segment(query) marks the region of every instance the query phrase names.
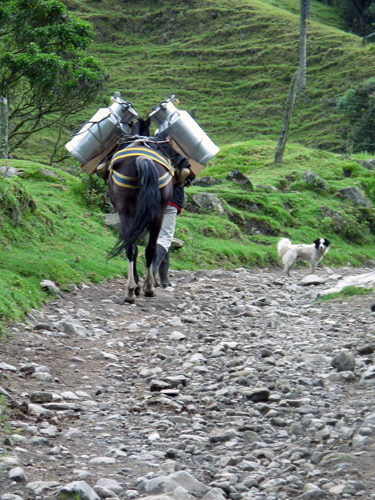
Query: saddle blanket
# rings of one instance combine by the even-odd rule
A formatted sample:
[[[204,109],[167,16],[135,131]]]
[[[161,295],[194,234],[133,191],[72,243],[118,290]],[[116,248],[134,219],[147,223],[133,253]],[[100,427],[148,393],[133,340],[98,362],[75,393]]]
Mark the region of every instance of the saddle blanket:
[[[110,172],[115,183],[123,187],[137,189],[139,189],[138,178],[126,176],[120,174],[114,170],[113,165],[117,160],[129,157],[142,156],[157,162],[165,167],[167,171],[163,176],[159,177],[159,190],[167,185],[168,185],[174,175],[174,171],[170,160],[166,158],[157,152],[147,147],[128,147],[117,152],[112,158],[110,166]]]

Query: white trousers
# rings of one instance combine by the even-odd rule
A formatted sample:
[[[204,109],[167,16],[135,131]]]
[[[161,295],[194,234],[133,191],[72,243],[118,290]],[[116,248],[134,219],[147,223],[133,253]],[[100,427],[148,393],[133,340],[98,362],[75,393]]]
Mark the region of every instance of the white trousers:
[[[158,237],[157,244],[163,246],[167,252],[171,245],[172,239],[174,235],[176,222],[177,212],[177,208],[173,206],[168,204],[164,216],[161,229]]]

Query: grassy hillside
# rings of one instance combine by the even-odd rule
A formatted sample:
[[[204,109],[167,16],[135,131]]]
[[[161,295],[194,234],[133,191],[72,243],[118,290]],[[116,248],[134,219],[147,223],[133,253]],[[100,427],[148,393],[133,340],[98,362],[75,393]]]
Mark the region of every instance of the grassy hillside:
[[[219,185],[206,188],[193,186],[186,190],[189,198],[188,208],[178,217],[176,236],[185,242],[184,248],[172,253],[171,269],[227,268],[280,265],[276,250],[276,244],[280,236],[288,236],[295,242],[309,242],[320,236],[326,236],[332,241],[332,248],[323,263],[331,266],[366,265],[368,259],[374,259],[375,231],[375,173],[360,166],[354,161],[343,160],[341,156],[296,145],[287,148],[284,165],[280,168],[273,165],[274,143],[268,140],[253,140],[225,146],[200,176],[213,176],[222,181]],[[39,286],[41,279],[51,279],[63,290],[72,288],[72,284],[84,281],[98,281],[126,273],[126,264],[121,256],[106,263],[106,256],[116,239],[103,225],[103,216],[95,202],[100,199],[92,190],[88,191],[88,177],[77,178],[52,168],[59,178],[43,174],[43,166],[32,162],[7,159],[6,164],[22,171],[23,177],[0,180],[0,323],[12,318],[22,317],[23,313],[39,306],[48,296]],[[225,212],[222,216],[199,209],[194,205],[193,196],[201,191],[215,193],[224,202]],[[337,195],[339,188],[354,185],[360,187],[373,203],[372,208],[361,208]],[[316,186],[311,187],[301,180],[306,169],[311,169],[328,183],[328,191],[323,191]],[[255,191],[226,180],[227,173],[237,168],[251,180]],[[139,271],[142,277],[144,268],[144,248],[140,248]]]
[[[180,100],[182,109],[197,108],[197,120],[218,144],[228,143],[267,136],[275,141],[279,132],[290,83],[299,61],[299,0],[268,1],[254,0],[166,0],[133,2],[116,0],[64,0],[71,12],[93,24],[96,32],[90,51],[104,61],[109,74],[108,94],[120,89],[124,98],[131,101],[140,115],[145,116],[153,106],[174,92]],[[308,61],[307,90],[298,95],[290,136],[290,141],[322,149],[341,150],[345,145],[341,136],[343,121],[336,108],[337,98],[348,89],[373,75],[375,67],[374,46],[362,47],[360,38],[339,30],[340,19],[332,8],[313,0],[311,10],[311,19],[308,23]],[[40,137],[40,141],[30,140],[27,146],[28,155],[47,162],[54,135],[49,132]],[[94,106],[76,121],[89,119],[99,106]],[[17,155],[24,158],[24,147]]]
[[[0,322],[22,317],[24,312],[39,307],[42,301],[48,299],[48,294],[40,288],[41,279],[48,279],[56,283],[62,291],[72,289],[72,283],[78,283],[84,280],[95,282],[122,273],[123,262],[120,258],[106,263],[107,252],[115,242],[115,238],[103,227],[102,214],[96,206],[88,206],[86,200],[91,200],[85,184],[77,178],[53,169],[49,169],[50,175],[43,175],[43,166],[33,162],[14,160],[2,161],[1,165],[12,166],[21,172],[22,177],[0,178]]]

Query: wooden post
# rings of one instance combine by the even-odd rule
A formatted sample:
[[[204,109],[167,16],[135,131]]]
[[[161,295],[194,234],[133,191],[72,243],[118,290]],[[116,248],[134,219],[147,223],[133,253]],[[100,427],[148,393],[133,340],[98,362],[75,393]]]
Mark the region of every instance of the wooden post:
[[[298,69],[293,77],[291,84],[289,93],[284,114],[282,126],[275,154],[275,164],[280,165],[282,161],[288,136],[290,124],[291,119],[295,101],[299,83],[300,75],[300,69]]]
[[[6,97],[1,97],[0,100],[0,158],[7,159],[8,157],[8,105]]]

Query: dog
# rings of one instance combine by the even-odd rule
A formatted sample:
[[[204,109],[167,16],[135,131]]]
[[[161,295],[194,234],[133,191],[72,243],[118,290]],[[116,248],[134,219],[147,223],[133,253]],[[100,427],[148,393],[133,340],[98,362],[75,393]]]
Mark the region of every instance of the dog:
[[[279,257],[282,257],[282,261],[284,265],[284,271],[288,277],[290,276],[289,272],[295,262],[299,259],[303,260],[309,263],[311,267],[311,274],[315,273],[316,268],[318,264],[323,258],[329,250],[330,242],[325,238],[318,238],[311,244],[297,244],[299,245],[292,244],[288,238],[282,238],[278,243],[277,248]]]

